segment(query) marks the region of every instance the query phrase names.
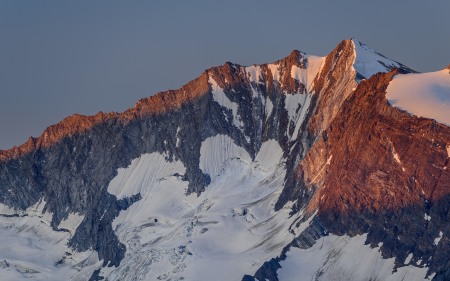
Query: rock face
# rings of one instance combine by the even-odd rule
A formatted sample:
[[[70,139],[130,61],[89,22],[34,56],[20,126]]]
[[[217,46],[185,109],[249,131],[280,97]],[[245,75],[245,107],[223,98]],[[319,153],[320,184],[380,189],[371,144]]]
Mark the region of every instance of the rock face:
[[[397,70],[386,74],[378,74],[360,84],[353,95],[345,101],[339,113],[327,129],[322,132],[322,136],[313,146],[297,168],[298,189],[284,190],[291,194],[291,198],[304,203],[302,191],[313,194],[305,205],[309,213],[318,210],[318,217],[331,233],[352,235],[368,233],[367,243],[375,245],[382,242],[381,250],[384,257],[396,257],[397,266],[403,266],[407,256],[413,252],[413,257],[409,264],[426,260],[429,267],[436,271],[444,271],[449,265],[449,258],[443,258],[449,250],[448,243],[433,244],[434,239],[439,236],[439,232],[448,233],[448,191],[450,187],[450,174],[448,170],[449,157],[446,148],[450,140],[449,128],[432,120],[414,117],[388,105],[384,97],[384,92]]]
[[[57,232],[71,214],[78,214],[83,218],[71,235],[67,245],[77,251],[95,250],[102,265],[92,270],[91,280],[101,280],[108,272],[105,268],[119,268],[128,248],[118,239],[113,222],[119,214],[143,199],[141,193],[119,198],[108,192],[108,187],[120,168],[126,168],[143,154],[160,153],[169,162],[180,161],[185,167],[184,175],[179,175],[187,184],[186,194],[202,195],[211,183],[213,175],[207,174],[200,164],[202,146],[210,137],[226,135],[256,162],[263,143],[274,139],[282,149],[283,181],[273,212],[288,208],[292,217],[299,216],[286,230],[286,242],[277,246],[282,250],[267,261],[262,260],[259,269],[242,275],[244,280],[279,280],[277,272],[292,248],[309,249],[317,240],[329,235],[367,235],[366,244],[381,245],[382,258],[395,258],[395,269],[408,265],[427,268],[427,274],[435,280],[446,280],[450,274],[449,244],[450,177],[449,166],[450,128],[431,119],[419,118],[389,105],[385,97],[386,90],[393,76],[414,71],[382,56],[356,40],[344,40],[325,58],[316,57],[297,51],[274,63],[245,67],[230,63],[206,70],[201,76],[177,90],[164,92],[139,101],[133,108],[121,113],[99,113],[93,117],[74,115],[47,129],[40,137],[7,151],[0,151],[0,203],[18,212],[24,211],[41,202],[46,202],[42,212],[51,214],[50,226]],[[381,68],[385,73],[376,74]]]

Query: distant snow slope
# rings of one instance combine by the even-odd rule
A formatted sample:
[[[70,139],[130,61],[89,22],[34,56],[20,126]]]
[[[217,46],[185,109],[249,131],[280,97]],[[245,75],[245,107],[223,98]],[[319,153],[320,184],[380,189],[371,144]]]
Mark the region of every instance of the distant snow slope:
[[[137,159],[126,169],[119,169],[118,175],[112,182],[108,190],[120,197],[125,193],[130,194],[141,193],[142,199],[120,213],[112,225],[120,240],[127,248],[126,256],[118,268],[103,268],[101,274],[111,280],[211,280],[212,275],[214,280],[240,280],[244,274],[252,274],[267,260],[279,254],[284,246],[294,238],[294,234],[288,232],[288,228],[301,214],[289,217],[289,208],[276,212],[273,207],[281,191],[286,168],[282,161],[282,150],[276,141],[270,140],[262,144],[261,150],[253,161],[246,151],[235,144],[229,136],[219,135],[204,140],[201,147],[200,168],[211,176],[211,183],[199,197],[195,195],[185,196],[188,183],[181,179],[185,169],[181,162],[168,162],[164,156],[158,153],[146,154]],[[115,183],[121,183],[122,189],[117,189]]]
[[[280,281],[299,281],[322,280],[349,281],[368,281],[373,280],[382,281],[405,280],[412,281],[427,280],[431,280],[432,276],[425,278],[427,271],[427,267],[420,268],[415,266],[407,266],[399,268],[394,273],[395,258],[383,259],[378,248],[372,248],[365,244],[367,234],[364,235],[351,237],[347,236],[338,236],[332,235],[319,239],[314,246],[308,249],[291,248],[287,255],[287,259],[281,262],[281,268],[277,272]]]
[[[379,72],[387,72],[394,68],[400,68],[401,66],[398,62],[391,60],[376,52],[372,49],[367,46],[363,43],[357,40],[353,39],[352,41],[354,45],[356,56],[354,64],[354,68],[358,73],[362,75],[367,79]]]
[[[397,75],[392,81],[387,88],[386,97],[390,104],[417,116],[434,119],[439,122],[450,126],[450,74],[448,69],[430,73],[412,74]]]
[[[94,270],[100,267],[102,264],[95,251],[88,251],[80,253],[72,250],[67,245],[68,240],[81,222],[83,217],[76,214],[71,214],[67,220],[62,221],[58,228],[62,231],[54,231],[50,225],[51,217],[50,213],[42,213],[46,202],[42,201],[24,211],[17,212],[0,203],[0,280],[77,280],[81,281],[88,280]]]

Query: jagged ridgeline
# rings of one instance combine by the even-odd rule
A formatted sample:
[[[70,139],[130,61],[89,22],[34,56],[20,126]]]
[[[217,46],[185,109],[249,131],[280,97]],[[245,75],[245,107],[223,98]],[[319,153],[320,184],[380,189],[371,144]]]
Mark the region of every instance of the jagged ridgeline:
[[[0,153],[0,261],[0,277],[10,280],[32,279],[41,280],[361,280],[448,280],[450,276],[449,246],[450,174],[448,169],[450,153],[450,74],[447,70],[420,74],[397,62],[383,56],[356,40],[344,40],[328,56],[320,57],[294,51],[284,59],[268,64],[245,66],[229,63],[209,69],[180,89],[163,92],[141,100],[132,108],[122,113],[99,113],[94,116],[73,115],[50,127],[38,138],[30,138],[25,144]]]

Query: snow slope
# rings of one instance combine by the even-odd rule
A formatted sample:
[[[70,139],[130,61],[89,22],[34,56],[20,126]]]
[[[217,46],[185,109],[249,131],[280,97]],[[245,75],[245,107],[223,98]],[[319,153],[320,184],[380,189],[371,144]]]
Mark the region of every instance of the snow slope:
[[[306,86],[307,92],[311,92],[314,80],[321,68],[325,60],[325,57],[313,56],[314,55],[302,54],[306,60],[306,69],[293,65],[291,71],[291,77],[297,80],[301,83]]]
[[[223,90],[212,77],[209,77],[209,81],[208,81],[211,86],[212,90],[212,96],[214,101],[215,101],[221,106],[231,111],[233,120],[232,121],[234,125],[242,130],[243,130],[244,125],[240,116],[238,112],[239,105],[237,103],[233,102],[227,97],[223,91]],[[225,116],[226,120],[228,118],[226,114]]]
[[[426,278],[427,268],[425,267],[407,266],[398,268],[394,273],[395,258],[383,259],[378,248],[372,248],[365,244],[367,234],[353,237],[331,235],[319,239],[314,246],[308,249],[291,248],[287,254],[287,258],[280,263],[281,267],[277,272],[280,281],[307,281],[314,280],[357,281],[382,281],[405,280],[413,281],[426,280],[431,280],[432,276]]]
[[[394,68],[400,68],[401,66],[398,62],[391,60],[376,52],[372,49],[367,46],[363,43],[357,40],[353,39],[352,42],[353,42],[356,55],[354,64],[354,68],[358,73],[362,75],[367,79],[379,72],[387,72]]]
[[[51,218],[51,214],[42,212],[46,202],[42,201],[22,212],[17,212],[0,203],[0,280],[88,280],[94,270],[98,269],[102,264],[95,251],[77,252],[66,246],[69,239],[84,217],[77,214],[71,214],[66,220],[62,221],[58,228],[66,231],[54,231],[50,225]]]
[[[118,268],[103,268],[101,274],[111,280],[210,280],[213,275],[215,280],[240,280],[244,274],[252,274],[267,260],[279,254],[284,246],[294,238],[294,234],[287,232],[289,227],[301,214],[289,217],[289,207],[276,213],[273,207],[281,191],[285,170],[282,160],[282,150],[276,141],[271,140],[263,144],[254,162],[246,151],[236,145],[232,139],[224,135],[218,135],[205,140],[201,147],[200,168],[211,176],[211,183],[200,196],[184,194],[188,184],[181,179],[185,169],[180,161],[168,162],[164,156],[157,153],[143,155],[126,169],[120,169],[113,182],[121,182],[123,190],[133,190],[129,194],[134,194],[139,189],[142,199],[120,213],[112,225],[120,240],[127,248],[126,256]],[[112,183],[108,191],[121,197],[124,192],[116,188]]]
[[[396,75],[387,88],[386,97],[390,104],[417,116],[434,119],[439,122],[450,126],[450,74],[448,69],[430,73],[412,74]]]

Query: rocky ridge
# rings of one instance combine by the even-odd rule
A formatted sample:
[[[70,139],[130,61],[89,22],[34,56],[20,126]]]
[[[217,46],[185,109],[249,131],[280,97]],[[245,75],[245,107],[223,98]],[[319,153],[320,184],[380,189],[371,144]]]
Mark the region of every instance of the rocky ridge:
[[[310,247],[318,239],[331,233],[341,235],[368,234],[367,243],[374,245],[382,242],[383,257],[395,257],[397,266],[403,266],[408,255],[413,252],[412,265],[428,267],[435,280],[444,280],[449,275],[448,244],[448,193],[450,189],[450,175],[447,169],[449,159],[446,148],[450,143],[450,131],[448,127],[429,119],[415,117],[389,105],[383,95],[394,74],[413,71],[399,63],[380,57],[374,69],[384,68],[389,73],[368,75],[367,68],[360,70],[355,62],[364,63],[364,57],[358,59],[357,47],[364,45],[355,40],[344,40],[325,58],[313,57],[295,50],[286,58],[271,64],[246,67],[230,63],[206,70],[201,76],[177,90],[164,92],[141,100],[132,108],[122,113],[100,113],[91,117],[74,115],[49,128],[38,139],[31,138],[23,145],[0,153],[0,203],[18,210],[24,210],[42,200],[46,203],[44,211],[52,214],[51,226],[57,231],[61,222],[72,213],[82,214],[84,218],[68,244],[79,251],[94,249],[105,266],[119,266],[127,249],[117,238],[111,223],[119,213],[141,199],[140,194],[120,200],[106,191],[119,168],[126,167],[136,158],[145,153],[159,152],[171,160],[180,160],[186,167],[186,173],[182,176],[189,186],[186,192],[201,194],[210,182],[210,176],[199,169],[200,147],[206,138],[220,134],[227,135],[254,159],[264,141],[275,139],[281,146],[286,165],[284,188],[274,209],[279,210],[289,202],[295,202],[291,214],[306,211],[303,221],[316,214],[309,227],[290,243],[280,255],[262,266],[254,275],[258,279],[277,280],[279,264],[291,247]],[[439,245],[432,243],[439,231],[443,233]],[[93,280],[100,278],[98,271],[92,275]],[[253,276],[246,276],[243,280],[253,280]],[[432,217],[433,223],[423,218]]]

